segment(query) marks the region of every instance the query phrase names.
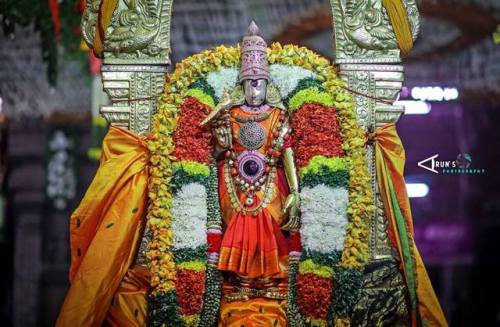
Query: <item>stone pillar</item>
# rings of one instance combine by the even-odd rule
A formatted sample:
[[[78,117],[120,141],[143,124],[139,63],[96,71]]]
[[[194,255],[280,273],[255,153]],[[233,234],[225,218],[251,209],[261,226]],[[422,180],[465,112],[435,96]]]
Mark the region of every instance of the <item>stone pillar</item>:
[[[169,57],[170,51],[170,25],[172,0],[145,0],[129,1],[119,0],[112,19],[104,37],[103,64],[101,69],[103,86],[111,101],[111,105],[101,107],[100,112],[111,125],[118,126],[132,130],[142,135],[148,134],[151,126],[151,119],[156,109],[157,98],[161,94],[167,69],[170,63]],[[82,20],[82,29],[84,38],[92,49],[93,45],[99,8],[101,0],[87,0],[87,7]]]
[[[404,111],[404,107],[392,105],[399,95],[404,79],[404,73],[397,41],[387,13],[380,0],[330,0],[333,12],[335,63],[339,65],[340,76],[353,92],[359,123],[367,132],[387,123],[396,123]],[[369,313],[370,321],[385,325],[405,325],[409,323],[409,312],[406,303],[407,291],[399,265],[399,254],[392,247],[388,239],[388,223],[376,181],[374,145],[367,144],[367,163],[371,176],[371,182],[376,208],[370,222],[369,249],[370,257],[366,268],[359,299],[351,315],[351,324],[364,327]],[[414,40],[416,39],[419,29],[419,17],[417,8],[414,0],[404,0]]]
[[[372,130],[387,123],[396,123],[403,113],[404,107],[392,105],[398,98],[404,79],[404,72],[395,35],[386,11],[381,0],[330,0],[333,13],[335,63],[339,65],[341,78],[346,82],[348,87],[353,90],[359,124],[366,130]],[[390,258],[396,254],[392,252],[387,239],[387,221],[380,198],[376,183],[374,150],[372,145],[367,145],[367,160],[369,171],[371,172],[374,201],[377,207],[370,225],[370,255],[372,260]],[[404,4],[407,12],[414,41],[419,33],[419,14],[414,0],[405,0]]]

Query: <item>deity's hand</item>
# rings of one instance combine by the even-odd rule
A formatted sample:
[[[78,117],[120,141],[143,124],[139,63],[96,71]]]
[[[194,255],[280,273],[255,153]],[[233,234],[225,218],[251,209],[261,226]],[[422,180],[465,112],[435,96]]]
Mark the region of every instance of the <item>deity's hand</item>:
[[[224,91],[223,95],[222,95],[221,99],[217,105],[207,116],[200,124],[200,126],[204,126],[208,124],[209,123],[213,125],[217,125],[217,124],[219,120],[220,122],[221,118],[220,116],[227,112],[231,107],[232,105],[232,100],[230,95],[228,91]]]
[[[282,212],[283,215],[288,215],[288,219],[286,223],[281,227],[284,231],[285,230],[291,231],[300,229],[300,196],[298,192],[294,191],[289,194],[286,199]]]
[[[228,127],[226,123],[220,120],[218,125],[212,128],[212,132],[217,143],[217,144],[221,149],[226,150],[231,148],[232,146],[232,132],[230,127]]]

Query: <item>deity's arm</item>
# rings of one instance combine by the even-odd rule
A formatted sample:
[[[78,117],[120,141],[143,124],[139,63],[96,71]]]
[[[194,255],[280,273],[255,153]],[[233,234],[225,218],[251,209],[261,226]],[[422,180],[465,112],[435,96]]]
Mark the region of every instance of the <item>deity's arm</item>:
[[[282,156],[282,160],[284,169],[290,192],[285,202],[283,209],[283,214],[288,214],[289,218],[286,224],[282,226],[282,229],[288,230],[292,231],[300,228],[300,219],[299,214],[300,210],[300,203],[299,188],[297,170],[295,163],[294,153],[292,147],[288,147],[283,150]]]
[[[213,155],[215,159],[221,154],[232,147],[232,133],[230,124],[228,111],[232,106],[232,100],[229,93],[226,91],[223,95],[220,102],[204,120],[200,124],[201,127],[206,127],[211,129],[214,139],[215,138]]]
[[[217,158],[223,153],[232,147],[232,132],[230,127],[224,125],[220,125],[216,127],[212,127],[212,132],[215,142],[213,153],[214,158]]]

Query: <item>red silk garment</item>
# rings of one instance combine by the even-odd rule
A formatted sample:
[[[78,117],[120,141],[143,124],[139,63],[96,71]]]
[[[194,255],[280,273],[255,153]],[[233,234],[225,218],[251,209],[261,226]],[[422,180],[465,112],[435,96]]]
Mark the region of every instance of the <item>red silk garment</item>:
[[[288,246],[284,235],[280,228],[283,222],[284,218],[281,212],[289,191],[285,175],[282,168],[277,167],[274,183],[269,186],[274,188],[273,194],[268,205],[260,210],[256,215],[246,212],[238,212],[231,206],[231,198],[224,176],[226,167],[223,160],[219,165],[219,196],[221,207],[221,211],[225,226],[221,248],[218,268],[221,270],[230,271],[243,276],[252,278],[263,277],[286,277],[288,262]],[[272,132],[275,125],[278,121],[281,113],[279,109],[275,109],[268,118],[258,123],[266,130],[267,139],[263,146],[255,151],[265,154],[270,148],[273,137]],[[239,154],[246,150],[238,141],[238,131],[243,124],[233,121],[232,126],[235,153]],[[230,114],[248,118],[251,114],[245,112],[240,108],[233,108]],[[254,198],[254,206],[258,206],[264,195],[264,189],[256,191]],[[242,204],[247,196],[236,188],[236,196]]]

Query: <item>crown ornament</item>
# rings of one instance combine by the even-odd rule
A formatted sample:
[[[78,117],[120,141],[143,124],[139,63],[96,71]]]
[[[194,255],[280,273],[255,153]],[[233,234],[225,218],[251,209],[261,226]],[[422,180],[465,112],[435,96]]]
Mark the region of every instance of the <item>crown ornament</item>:
[[[267,45],[263,38],[259,35],[259,29],[256,23],[252,20],[247,30],[247,35],[243,37],[241,49],[241,65],[239,77],[239,81],[263,79],[269,80],[269,67],[267,59]]]

